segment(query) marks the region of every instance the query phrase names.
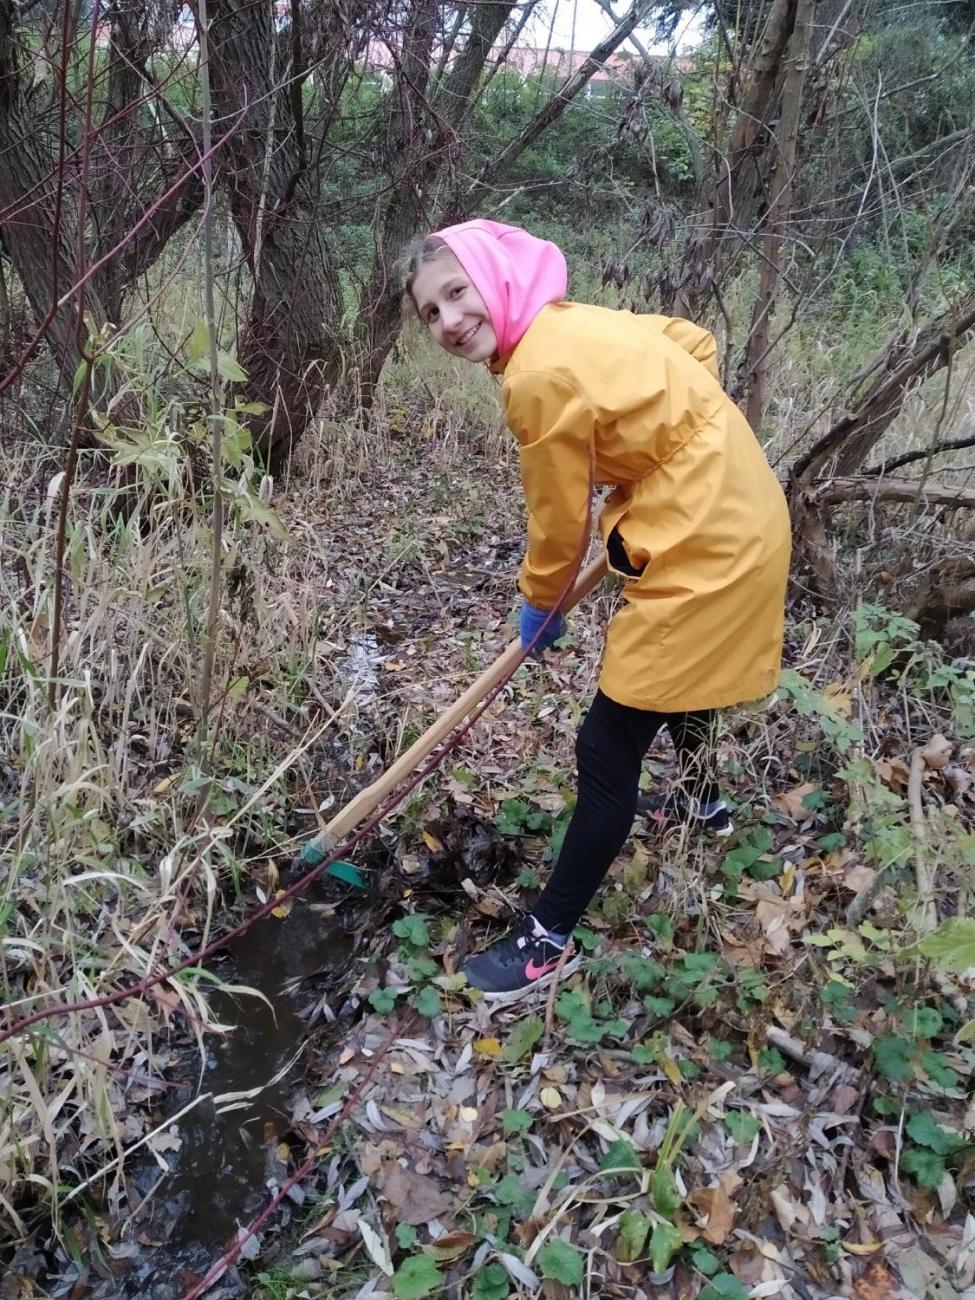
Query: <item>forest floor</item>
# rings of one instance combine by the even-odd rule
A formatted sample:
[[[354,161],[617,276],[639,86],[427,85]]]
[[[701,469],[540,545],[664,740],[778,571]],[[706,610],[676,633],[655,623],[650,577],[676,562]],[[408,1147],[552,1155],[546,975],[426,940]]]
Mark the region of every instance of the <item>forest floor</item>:
[[[253,1033],[234,1092],[234,1125],[217,1130],[171,1119],[198,1087],[194,1042],[209,1070],[228,1036],[208,1033],[204,1002],[159,992],[148,1013],[105,1018],[96,1043],[113,1067],[98,1083],[116,1124],[109,1144],[97,1105],[47,1109],[65,1187],[93,1172],[92,1151],[135,1148],[152,1129],[152,1178],[134,1157],[60,1212],[57,1225],[24,1211],[0,1296],[188,1296],[234,1235],[207,1254],[164,1251],[188,1212],[165,1179],[193,1147],[205,1179],[189,1196],[219,1198],[222,1178],[242,1177],[234,1141],[248,1149],[251,1189],[234,1212],[241,1254],[205,1294],[264,1297],[633,1297],[637,1300],[827,1300],[975,1300],[975,1112],[971,1110],[973,949],[961,950],[949,925],[941,946],[916,947],[918,861],[935,877],[936,923],[965,914],[975,868],[975,766],[964,674],[885,613],[817,612],[798,586],[791,596],[783,687],[770,703],[729,712],[719,752],[737,831],[727,842],[650,831],[640,821],[576,936],[584,965],[542,1004],[489,1013],[454,977],[464,953],[501,933],[543,879],[572,806],[574,733],[595,686],[602,630],[618,595],[610,584],[573,617],[566,646],[525,667],[441,766],[351,859],[368,878],[365,901],[334,890],[314,902],[327,942],[290,982],[300,988],[293,1070],[271,1084]],[[386,432],[380,458],[345,445],[343,468],[309,474],[273,501],[290,536],[255,535],[232,556],[224,732],[204,823],[213,843],[233,844],[237,875],[215,854],[210,889],[161,914],[159,958],[178,956],[274,894],[289,856],[350,791],[370,781],[491,661],[509,637],[523,524],[514,458],[496,442],[440,441],[435,426],[419,439]],[[106,761],[129,791],[114,813],[144,828],[193,803],[185,719],[176,699],[116,726]],[[141,936],[131,898],[105,895],[90,915],[105,965]],[[647,784],[663,789],[673,772],[666,735],[647,757]],[[29,949],[8,945],[14,983],[34,997]],[[246,1224],[304,1166],[308,1168],[255,1236]],[[239,843],[228,832],[257,789],[262,818]],[[272,969],[290,909],[262,924]],[[166,1279],[133,1283],[148,1251],[166,1262]],[[850,919],[849,905],[880,884],[862,919]],[[164,873],[165,857],[146,849],[149,877]],[[265,789],[260,782],[288,755],[287,773]],[[255,1107],[270,1085],[274,1122]],[[13,902],[23,904],[31,880],[19,876]],[[141,595],[154,588],[144,557]]]

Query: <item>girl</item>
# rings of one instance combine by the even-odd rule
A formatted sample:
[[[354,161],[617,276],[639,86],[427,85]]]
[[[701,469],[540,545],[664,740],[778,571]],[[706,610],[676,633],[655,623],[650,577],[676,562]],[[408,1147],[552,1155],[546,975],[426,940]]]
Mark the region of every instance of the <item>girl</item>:
[[[422,240],[407,257],[405,285],[420,318],[442,349],[473,362],[486,363],[500,379],[506,421],[520,445],[522,477],[529,512],[527,552],[520,573],[522,644],[537,653],[564,634],[563,616],[555,609],[582,550],[592,482],[615,485],[602,510],[600,529],[611,569],[626,579],[622,607],[609,623],[598,689],[577,739],[578,799],[557,864],[533,911],[505,937],[467,962],[464,974],[492,1003],[509,1003],[552,980],[569,937],[629,834],[637,807],[642,756],[665,724],[677,748],[686,786],[646,809],[660,819],[681,819],[727,834],[732,826],[708,765],[716,709],[770,694],[779,674],[791,531],[785,498],[749,425],[719,385],[714,337],[690,322],[566,301],[566,260],[554,244],[495,221],[475,220],[448,227]]]

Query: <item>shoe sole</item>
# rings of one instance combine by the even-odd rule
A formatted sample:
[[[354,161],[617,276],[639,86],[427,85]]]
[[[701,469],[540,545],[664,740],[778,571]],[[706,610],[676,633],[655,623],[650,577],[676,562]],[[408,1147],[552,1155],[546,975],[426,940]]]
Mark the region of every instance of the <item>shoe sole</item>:
[[[491,992],[483,991],[482,1000],[493,1009],[513,1004],[523,1000],[529,1000],[543,991],[547,992],[559,972],[555,970],[529,985],[519,989],[499,992]],[[568,960],[562,970],[560,979],[563,980],[578,970],[582,962],[582,955],[575,955]]]

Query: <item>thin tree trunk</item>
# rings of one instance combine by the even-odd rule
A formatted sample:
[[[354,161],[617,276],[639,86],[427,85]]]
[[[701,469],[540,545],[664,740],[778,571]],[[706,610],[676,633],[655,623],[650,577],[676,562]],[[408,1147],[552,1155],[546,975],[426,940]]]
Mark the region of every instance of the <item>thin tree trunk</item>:
[[[435,92],[431,143],[424,135],[423,126],[431,121],[425,102],[426,71],[415,67],[416,54],[422,50],[427,30],[419,19],[427,0],[421,0],[404,47],[401,78],[390,136],[402,149],[404,140],[413,147],[394,170],[397,180],[382,220],[371,281],[364,296],[361,358],[358,374],[363,404],[369,406],[384,361],[399,330],[400,289],[392,272],[408,238],[442,220],[460,221],[484,187],[494,182],[562,113],[645,17],[654,0],[635,0],[627,14],[593,51],[583,65],[556,90],[519,135],[482,166],[473,182],[462,193],[453,181],[453,166],[461,147],[472,96],[489,53],[514,4],[485,0],[474,9],[472,32],[452,74],[448,75]],[[432,203],[423,200],[438,177],[442,178]],[[403,123],[409,124],[410,134],[403,135]]]
[[[766,406],[766,381],[770,326],[780,284],[795,172],[800,120],[816,0],[797,0],[794,27],[789,41],[776,144],[777,157],[772,182],[772,198],[766,217],[763,258],[760,270],[759,285],[747,349],[747,418],[753,429],[760,431]]]
[[[240,392],[247,401],[267,405],[267,413],[246,416],[256,448],[275,472],[282,466],[316,412],[324,392],[340,370],[341,291],[314,192],[304,163],[285,68],[275,69],[274,7],[271,0],[254,0],[243,6],[232,0],[214,0],[210,5],[211,80],[215,118],[229,134],[217,158],[232,214],[253,279],[252,297],[238,347],[238,358],[248,377]],[[239,121],[238,130],[227,125]]]
[[[438,206],[427,198],[438,176],[451,175],[460,148],[474,92],[488,56],[514,5],[486,0],[475,8],[471,33],[453,68],[428,95],[428,71],[437,31],[438,5],[431,0],[418,0],[404,41],[386,140],[386,168],[395,177],[393,189],[377,228],[373,270],[364,295],[359,327],[358,391],[353,395],[367,411],[371,408],[382,367],[400,329],[400,289],[395,272],[397,260],[411,237],[432,227]]]
[[[770,118],[780,80],[783,62],[795,24],[797,0],[774,0],[763,35],[748,68],[726,166],[721,169],[712,204],[712,245],[716,247],[723,239],[737,231],[750,232],[754,223],[754,215],[764,196],[764,161],[771,137]]]
[[[17,272],[37,320],[59,364],[62,376],[70,382],[83,361],[78,341],[78,309],[76,299],[57,304],[79,279],[78,259],[77,197],[58,162],[59,143],[57,107],[39,115],[31,93],[29,73],[21,64],[21,46],[15,26],[15,10],[9,0],[0,1],[0,221],[5,248]],[[100,303],[89,285],[85,306],[97,329],[106,319]]]

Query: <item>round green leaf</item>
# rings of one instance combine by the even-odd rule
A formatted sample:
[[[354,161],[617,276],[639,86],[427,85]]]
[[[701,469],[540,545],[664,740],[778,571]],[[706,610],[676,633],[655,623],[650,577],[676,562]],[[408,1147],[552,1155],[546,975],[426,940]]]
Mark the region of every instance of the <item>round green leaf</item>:
[[[496,1261],[492,1261],[478,1271],[474,1283],[472,1300],[505,1300],[510,1290],[510,1280],[506,1271],[502,1265]]]
[[[402,1300],[420,1300],[439,1287],[443,1277],[430,1255],[422,1254],[410,1257],[404,1261],[393,1277],[394,1294]]]
[[[414,1006],[419,1013],[428,1018],[434,1018],[441,1014],[442,1008],[440,997],[435,988],[429,985],[425,985],[412,1000]]]
[[[584,1274],[583,1257],[575,1247],[559,1239],[554,1239],[543,1247],[538,1256],[538,1263],[544,1277],[560,1282],[568,1286],[577,1286],[581,1284]]]
[[[722,1273],[714,1276],[699,1294],[698,1300],[748,1300],[748,1293],[740,1282],[732,1273]]]
[[[761,1126],[761,1122],[755,1114],[745,1111],[732,1111],[725,1114],[724,1123],[729,1133],[736,1142],[742,1143],[751,1142],[757,1134]]]

